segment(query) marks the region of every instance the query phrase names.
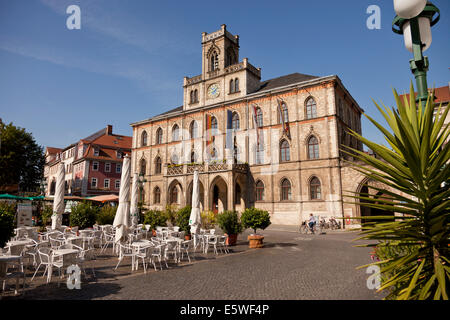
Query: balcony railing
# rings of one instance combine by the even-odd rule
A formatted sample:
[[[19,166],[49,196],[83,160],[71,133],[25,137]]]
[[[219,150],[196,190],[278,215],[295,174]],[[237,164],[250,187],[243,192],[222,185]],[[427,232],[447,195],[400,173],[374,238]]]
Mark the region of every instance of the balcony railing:
[[[200,173],[208,172],[212,173],[213,172],[230,171],[230,170],[242,173],[246,173],[250,167],[245,163],[229,164],[225,162],[214,162],[216,163],[194,164],[172,165],[166,164],[166,172],[165,176],[171,176],[186,175],[193,174],[196,169]]]

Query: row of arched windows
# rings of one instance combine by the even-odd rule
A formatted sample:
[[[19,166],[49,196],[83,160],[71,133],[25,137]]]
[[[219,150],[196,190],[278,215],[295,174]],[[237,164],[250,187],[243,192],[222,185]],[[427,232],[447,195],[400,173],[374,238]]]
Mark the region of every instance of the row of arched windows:
[[[309,200],[321,200],[322,198],[321,184],[319,179],[315,175],[309,179]],[[280,195],[280,201],[287,201],[292,200],[292,185],[289,179],[285,178],[281,181],[280,186],[281,190]],[[264,183],[260,180],[258,180],[255,185],[255,201],[265,201],[265,188]],[[176,185],[169,190],[169,203],[178,203],[178,189]],[[161,201],[161,189],[157,186],[153,189],[154,201],[155,204],[159,204]],[[240,189],[236,188],[236,203],[240,197]]]
[[[322,200],[321,184],[319,179],[315,175],[309,179],[309,200]],[[292,200],[292,185],[288,178],[284,178],[280,184],[280,200],[285,201]],[[255,185],[255,201],[265,201],[265,188],[264,183],[260,180],[258,180]]]
[[[191,90],[190,93],[190,104],[199,102],[198,97],[198,91],[196,88],[195,90]]]
[[[229,93],[235,93],[240,91],[239,88],[239,79],[237,78],[233,79],[231,79],[229,85],[230,88]]]
[[[317,117],[317,107],[314,98],[310,97],[307,101],[306,106],[306,118],[311,119]],[[281,114],[279,114],[279,123],[285,123],[289,122],[289,118],[287,105],[282,101],[281,108]],[[191,139],[198,137],[198,125],[195,120],[191,122],[189,131]],[[232,121],[232,127],[235,131],[240,129],[240,120],[238,112],[233,112]],[[256,120],[258,127],[263,127],[263,114],[261,108],[257,107],[256,110]],[[180,131],[179,127],[176,123],[172,129],[172,141],[179,141],[181,138],[179,133]],[[212,116],[211,119],[211,128],[213,132],[213,135],[217,133],[218,122],[216,117]],[[162,144],[163,133],[162,128],[158,128],[156,134],[156,144]],[[148,140],[146,131],[144,131],[141,136],[141,146],[147,146]],[[192,93],[198,91],[197,90],[191,91],[191,97],[192,97]],[[237,83],[237,87],[239,82],[234,82]],[[235,81],[239,81],[236,78]]]
[[[320,159],[319,142],[316,136],[313,135],[308,138],[307,143],[307,157],[309,160]],[[286,139],[282,139],[280,143],[280,151],[279,158],[280,162],[287,162],[291,161],[290,151],[290,147],[289,143]],[[255,150],[256,152],[256,156],[255,160],[256,164],[262,164],[264,161],[264,145],[258,145]],[[155,161],[155,174],[161,174],[161,166],[162,162],[160,157],[158,155]],[[218,153],[216,148],[211,148],[210,160],[218,160]],[[235,145],[233,152],[233,155],[236,162],[239,160],[239,148]],[[196,163],[198,159],[197,155],[193,150],[190,155],[190,163]],[[141,168],[140,173],[145,174],[146,172],[146,160],[141,158]],[[172,154],[171,159],[171,163],[178,164],[178,157],[176,154]]]

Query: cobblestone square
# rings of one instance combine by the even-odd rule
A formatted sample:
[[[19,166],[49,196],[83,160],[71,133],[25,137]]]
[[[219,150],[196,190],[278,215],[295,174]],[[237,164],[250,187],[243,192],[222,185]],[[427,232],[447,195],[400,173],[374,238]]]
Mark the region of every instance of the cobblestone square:
[[[93,299],[160,300],[246,300],[254,299],[293,300],[341,299],[358,300],[382,299],[381,295],[367,288],[366,283],[369,276],[364,269],[356,270],[356,267],[370,262],[370,249],[352,247],[360,242],[351,242],[358,236],[356,232],[335,231],[319,235],[307,235],[280,229],[272,226],[263,232],[265,247],[261,249],[248,249],[247,232],[239,235],[238,243],[229,254],[197,253],[190,263],[185,259],[179,264],[169,263],[169,269],[165,268],[155,271],[151,265],[145,275],[141,264],[138,271],[131,271],[131,258],[125,258],[117,271],[113,271],[118,259],[110,254],[112,250],[108,249],[107,254],[99,254],[96,260],[89,261],[86,265],[87,277],[81,276],[81,289],[68,290],[64,279],[58,288],[58,273],[54,272],[51,284],[45,284],[40,271],[34,281],[30,283],[33,271],[28,269],[25,296],[13,297],[9,291],[3,299],[46,299],[89,300]],[[94,266],[96,278],[92,276],[91,266]]]

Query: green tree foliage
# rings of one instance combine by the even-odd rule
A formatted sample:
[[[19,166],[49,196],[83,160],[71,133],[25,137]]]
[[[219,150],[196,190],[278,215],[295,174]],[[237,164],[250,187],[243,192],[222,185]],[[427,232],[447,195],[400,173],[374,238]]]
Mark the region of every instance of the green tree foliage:
[[[370,187],[390,197],[376,199],[363,195],[352,196],[364,201],[364,206],[396,213],[396,217],[377,217],[388,221],[369,220],[362,228],[360,239],[379,241],[367,246],[375,246],[381,260],[374,263],[381,266],[382,284],[380,290],[388,290],[388,299],[448,299],[448,291],[450,275],[449,254],[450,224],[450,195],[449,182],[450,168],[449,164],[450,144],[445,142],[449,139],[450,130],[448,125],[444,125],[444,121],[449,111],[449,105],[444,109],[438,108],[436,114],[434,102],[429,98],[423,112],[421,104],[416,106],[414,91],[411,83],[410,99],[402,101],[394,90],[397,108],[381,107],[375,103],[388,125],[389,129],[382,126],[370,117],[365,115],[384,135],[389,147],[369,141],[354,131],[350,133],[377,154],[376,158],[352,148],[351,152],[368,166],[355,165],[355,169],[361,172],[370,178],[380,182],[396,190],[396,192],[374,187]]]
[[[235,211],[224,211],[224,212],[218,215],[217,217],[217,221],[220,228],[228,235],[237,234],[241,233],[243,231],[243,227],[240,221],[239,220],[238,213]]]
[[[0,202],[0,248],[3,248],[8,241],[14,236],[14,232],[15,222],[14,224],[15,217],[15,213],[14,206],[9,205],[5,203]]]
[[[200,215],[201,217],[201,228],[206,229],[210,229],[214,228],[217,223],[217,216],[213,211],[205,210],[207,211],[202,211]]]
[[[81,229],[92,227],[95,223],[98,215],[100,211],[98,207],[88,202],[81,202],[71,208],[70,219],[70,226],[77,226]]]
[[[186,235],[190,234],[190,229],[189,220],[191,212],[191,207],[192,206],[188,205],[184,207],[177,211],[176,220],[176,225],[179,226],[181,231],[185,231]]]
[[[99,225],[104,225],[108,224],[112,225],[114,221],[115,215],[118,207],[107,204],[102,207],[101,207],[100,211],[97,216],[96,223]]]
[[[150,230],[155,230],[157,226],[159,226],[163,227],[167,226],[167,217],[164,212],[157,210],[148,210],[144,215],[144,224],[149,225],[150,225]]]
[[[176,220],[177,210],[175,205],[171,205],[169,204],[167,205],[164,213],[167,218],[167,220],[172,226],[176,224]]]
[[[255,234],[257,229],[261,229],[263,230],[266,228],[271,224],[270,220],[270,216],[268,212],[263,210],[258,209],[253,207],[254,208],[248,208],[242,213],[241,217],[241,221],[244,228],[249,228],[253,229]]]
[[[21,191],[37,191],[41,179],[43,175],[45,160],[43,148],[36,143],[31,133],[26,132],[25,129],[17,127],[11,123],[7,125],[0,121],[0,187],[8,185],[20,184],[19,185]]]
[[[53,210],[51,206],[45,205],[44,205],[41,210],[42,225],[45,226],[46,226],[51,223],[51,217],[53,213]]]

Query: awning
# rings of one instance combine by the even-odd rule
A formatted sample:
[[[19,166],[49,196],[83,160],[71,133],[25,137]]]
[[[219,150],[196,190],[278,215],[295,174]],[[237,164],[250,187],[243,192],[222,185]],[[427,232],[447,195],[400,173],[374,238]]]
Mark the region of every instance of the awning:
[[[119,196],[111,194],[112,195],[104,195],[92,197],[87,200],[101,202],[103,203],[108,202],[118,202],[119,200]]]

